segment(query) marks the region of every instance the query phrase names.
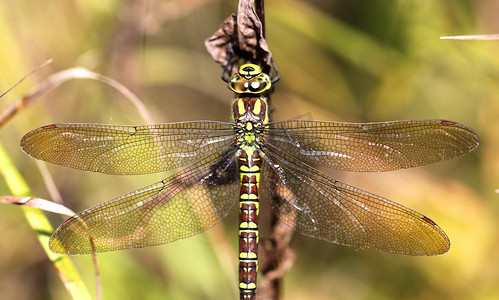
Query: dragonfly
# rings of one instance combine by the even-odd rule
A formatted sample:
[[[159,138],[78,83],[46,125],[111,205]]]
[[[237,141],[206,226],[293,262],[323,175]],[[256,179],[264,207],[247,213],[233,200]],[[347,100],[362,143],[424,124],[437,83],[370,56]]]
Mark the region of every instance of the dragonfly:
[[[62,223],[51,236],[49,246],[53,252],[69,255],[95,253],[164,244],[198,234],[221,222],[235,202],[239,201],[239,281],[240,299],[255,299],[257,283],[260,199],[266,199],[279,220],[301,234],[331,243],[365,249],[411,255],[436,255],[446,253],[450,247],[449,239],[439,226],[427,216],[387,199],[339,181],[318,170],[318,166],[341,170],[367,172],[389,171],[420,166],[464,155],[479,146],[478,135],[469,127],[449,120],[411,120],[365,123],[353,123],[301,120],[270,122],[267,95],[273,84],[271,78],[257,64],[243,64],[228,80],[228,87],[236,94],[232,106],[232,122],[197,121],[138,126],[72,123],[47,125],[27,133],[20,142],[24,152],[37,159],[77,169],[116,175],[134,175],[174,170],[173,175],[153,184],[79,212]]]

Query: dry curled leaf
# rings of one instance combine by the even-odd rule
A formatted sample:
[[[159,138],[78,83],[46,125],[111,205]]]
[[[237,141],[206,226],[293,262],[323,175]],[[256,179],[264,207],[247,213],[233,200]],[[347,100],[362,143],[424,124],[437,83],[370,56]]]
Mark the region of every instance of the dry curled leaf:
[[[244,0],[239,2],[237,16],[233,14],[223,22],[217,32],[205,41],[205,45],[208,51],[217,62],[224,67],[228,67],[227,72],[234,73],[233,61],[240,59],[247,62],[259,63],[262,67],[267,66],[270,68],[271,60],[271,54],[263,33],[263,26],[254,9],[254,0]]]

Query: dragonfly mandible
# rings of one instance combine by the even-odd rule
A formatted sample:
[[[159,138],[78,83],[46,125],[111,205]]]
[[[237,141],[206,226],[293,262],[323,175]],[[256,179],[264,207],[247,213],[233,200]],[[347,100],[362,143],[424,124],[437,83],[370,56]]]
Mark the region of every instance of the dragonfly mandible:
[[[367,123],[347,123],[303,120],[268,122],[268,106],[265,95],[272,85],[270,77],[255,64],[244,64],[228,81],[228,87],[237,94],[232,106],[232,122],[200,121],[172,123],[143,126],[130,126],[95,124],[56,124],[44,126],[28,133],[21,140],[21,148],[34,158],[77,169],[119,175],[143,174],[178,169],[175,174],[159,182],[89,208],[71,217],[59,226],[50,239],[49,246],[53,252],[70,255],[85,254],[164,244],[200,233],[221,222],[235,201],[239,200],[239,241],[240,299],[255,299],[258,263],[258,219],[260,198],[266,199],[279,219],[299,233],[332,243],[366,249],[413,255],[434,255],[446,253],[450,246],[449,239],[436,223],[424,215],[384,198],[331,178],[313,167],[322,166],[340,170],[369,172],[388,171],[419,166],[457,157],[478,147],[478,135],[469,127],[448,120],[413,120]]]

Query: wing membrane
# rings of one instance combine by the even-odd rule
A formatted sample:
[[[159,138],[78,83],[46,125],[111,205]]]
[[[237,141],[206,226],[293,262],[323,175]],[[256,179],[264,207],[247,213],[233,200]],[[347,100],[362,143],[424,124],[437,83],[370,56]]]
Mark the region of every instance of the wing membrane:
[[[359,248],[413,255],[433,255],[446,253],[450,246],[449,238],[445,234],[433,221],[421,214],[389,200],[340,182],[301,162],[297,161],[290,162],[285,153],[276,153],[277,149],[267,148],[265,154],[267,159],[262,171],[265,179],[262,183],[263,195],[268,197],[273,191],[278,197],[269,197],[272,208],[281,221],[303,234],[315,238],[338,244]]]
[[[442,120],[429,120],[399,121],[368,123],[347,123],[297,120],[270,123],[265,135],[266,143],[294,156],[298,161],[304,161],[312,165],[319,164],[326,167],[349,171],[387,171],[424,165],[453,158],[469,152],[478,147],[478,135],[470,128],[454,122]]]
[[[143,174],[164,171],[190,164],[203,157],[229,146],[234,141],[232,125],[227,123],[208,121],[172,123],[146,126],[127,126],[96,124],[57,124],[45,126],[34,130],[25,135],[21,141],[21,146],[24,151],[35,158],[53,163],[78,169],[111,174]]]
[[[76,254],[85,254],[157,245],[170,242],[200,233],[219,223],[237,198],[239,187],[238,172],[235,157],[236,148],[230,148],[225,152],[218,152],[208,156],[195,164],[162,181],[87,209],[68,219],[58,228],[52,236],[49,243],[50,248],[53,252],[71,255]]]

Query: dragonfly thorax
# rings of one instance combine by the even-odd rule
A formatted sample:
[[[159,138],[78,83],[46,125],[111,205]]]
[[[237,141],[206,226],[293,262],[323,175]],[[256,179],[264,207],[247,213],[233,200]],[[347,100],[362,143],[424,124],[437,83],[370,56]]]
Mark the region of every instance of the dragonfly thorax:
[[[232,116],[233,122],[238,123],[242,123],[251,122],[254,124],[262,123],[265,124],[268,122],[268,110],[267,101],[262,97],[238,97],[233,103]]]
[[[261,123],[254,123],[249,121],[244,123],[239,123],[241,122],[236,123],[236,130],[238,134],[237,143],[238,147],[243,148],[249,147],[254,149],[261,148],[263,144],[263,140],[261,134],[265,130],[265,126]]]
[[[265,129],[265,127],[268,122],[268,112],[266,99],[262,97],[238,97],[233,104],[233,111],[232,116],[235,127],[234,128],[238,135],[238,144],[253,147],[260,148],[261,142],[261,134]]]

